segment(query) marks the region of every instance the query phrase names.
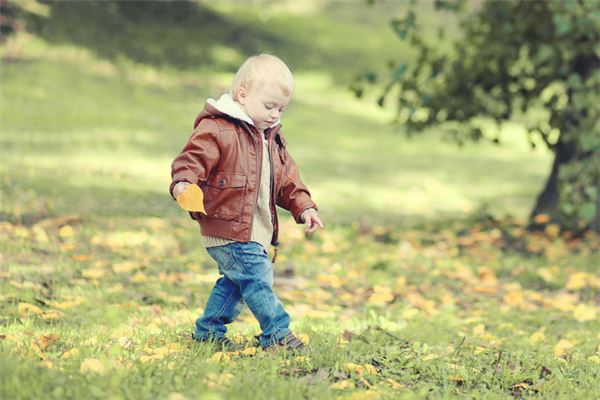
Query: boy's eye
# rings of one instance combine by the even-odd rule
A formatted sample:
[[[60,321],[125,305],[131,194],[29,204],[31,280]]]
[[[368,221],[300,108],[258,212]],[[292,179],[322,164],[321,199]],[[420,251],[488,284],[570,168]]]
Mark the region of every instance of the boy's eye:
[[[274,106],[266,104],[264,104],[264,105],[267,110],[270,110],[274,108]]]

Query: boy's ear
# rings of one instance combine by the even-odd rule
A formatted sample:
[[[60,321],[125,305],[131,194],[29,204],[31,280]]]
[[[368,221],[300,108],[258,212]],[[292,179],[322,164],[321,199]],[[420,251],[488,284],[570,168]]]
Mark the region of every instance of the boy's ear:
[[[244,87],[241,86],[237,89],[236,93],[237,101],[243,105],[246,103],[247,97],[247,91]]]

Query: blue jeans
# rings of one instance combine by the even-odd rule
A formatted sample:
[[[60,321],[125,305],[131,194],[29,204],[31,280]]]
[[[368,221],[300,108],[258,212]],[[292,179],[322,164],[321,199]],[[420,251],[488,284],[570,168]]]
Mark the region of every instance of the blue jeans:
[[[201,340],[224,336],[227,329],[225,325],[234,321],[241,311],[245,302],[259,323],[263,333],[259,334],[259,340],[262,347],[268,346],[281,339],[291,332],[289,328],[290,319],[281,302],[273,291],[273,270],[267,252],[263,246],[255,242],[235,242],[224,245],[207,248],[208,253],[218,264],[219,274],[223,275],[216,282],[211,292],[203,315],[196,320],[194,338]]]

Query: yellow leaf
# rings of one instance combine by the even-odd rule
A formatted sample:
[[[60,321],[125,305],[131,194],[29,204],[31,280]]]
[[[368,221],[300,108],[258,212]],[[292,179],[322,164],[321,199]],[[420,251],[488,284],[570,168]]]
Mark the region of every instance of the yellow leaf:
[[[482,353],[486,351],[486,348],[479,346],[477,346],[474,350],[474,354],[477,355]]]
[[[89,279],[98,279],[104,276],[106,272],[105,270],[97,268],[90,268],[81,271],[82,276]]]
[[[158,360],[164,357],[160,356],[161,355],[143,355],[141,356],[140,357],[140,362],[142,363],[146,363],[152,361]]]
[[[402,290],[406,287],[407,283],[407,279],[406,276],[399,276],[396,280],[394,290],[398,292]]]
[[[368,298],[368,303],[375,304],[384,304],[390,302],[394,299],[394,295],[390,287],[379,285],[375,285],[373,289],[374,293]]]
[[[578,304],[573,311],[574,318],[578,321],[583,322],[594,320],[596,317],[597,312],[596,308],[592,305],[582,304]]]
[[[255,355],[257,350],[256,349],[255,347],[250,347],[246,348],[241,351],[241,355],[249,356],[254,355]]]
[[[545,340],[545,335],[543,331],[544,330],[541,330],[534,333],[530,336],[530,344],[534,345],[537,344],[537,343]]]
[[[230,357],[229,356],[227,353],[221,352],[215,352],[209,359],[209,361],[214,362],[219,362],[228,361]]]
[[[484,332],[485,334],[485,325],[483,324],[479,324],[473,328],[473,334],[477,336],[481,336]]]
[[[138,268],[138,264],[128,261],[124,261],[126,262],[117,263],[112,266],[112,270],[117,273],[127,273],[132,271]]]
[[[581,289],[587,286],[588,275],[584,272],[579,272],[571,275],[569,277],[568,281],[566,285],[566,289],[571,290],[576,290]]]
[[[554,350],[554,355],[557,357],[561,357],[566,355],[570,349],[574,347],[574,343],[570,342],[571,341],[564,339],[562,339],[555,345]]]
[[[140,272],[135,273],[130,279],[131,282],[138,283],[143,282],[147,280],[147,276],[144,273]]]
[[[550,268],[540,268],[537,270],[537,274],[546,282],[548,283],[552,283],[556,282],[556,278],[555,274],[559,268],[553,267]]]
[[[503,299],[504,303],[510,306],[519,306],[524,304],[525,300],[523,292],[519,290],[513,290],[515,291],[510,291],[505,294]]]
[[[73,348],[73,349],[67,351],[62,354],[61,358],[66,359],[77,356],[81,353],[79,351],[77,348]]]
[[[41,315],[43,314],[43,310],[39,307],[29,303],[19,303],[18,307],[18,311],[20,315],[24,315],[33,314]]]
[[[347,388],[354,387],[354,385],[351,381],[347,380],[342,380],[330,385],[331,390],[332,389],[337,389],[342,390]]]
[[[454,375],[448,376],[448,380],[456,382],[464,382],[464,378],[459,374]]]
[[[564,293],[559,293],[555,298],[548,300],[548,304],[562,311],[571,311],[575,309],[575,305],[578,301],[578,296],[574,294]]]
[[[60,246],[60,250],[63,252],[67,252],[73,250],[75,246],[75,244],[71,242],[67,242],[69,243],[62,243]]]
[[[358,375],[362,375],[364,373],[365,369],[363,366],[353,363],[349,362],[344,364],[345,368],[350,372],[354,372],[360,374]]]
[[[62,315],[62,313],[58,311],[50,311],[43,314],[42,317],[45,320],[54,320],[60,318]]]
[[[308,344],[310,343],[310,338],[308,334],[304,333],[297,333],[296,335],[303,343]]]
[[[399,383],[392,379],[388,378],[387,381],[393,389],[402,389],[407,387],[403,384]]]
[[[38,242],[43,243],[47,243],[49,240],[47,235],[45,231],[42,227],[38,225],[34,225],[32,228],[32,232],[34,233],[35,240]]]
[[[589,356],[587,360],[595,363],[600,364],[600,356],[596,355]]]
[[[364,364],[364,367],[367,374],[371,374],[374,375],[378,374],[378,372],[376,368],[373,365],[369,364]]]
[[[180,207],[187,211],[191,211],[206,213],[203,202],[204,196],[202,191],[197,184],[186,185],[185,191],[178,196],[176,200]]]
[[[549,237],[553,237],[553,238],[557,237],[560,233],[560,226],[557,224],[550,224],[545,227],[545,232]]]
[[[73,236],[74,235],[74,231],[72,227],[68,225],[63,225],[59,230],[59,236],[62,238],[68,238]]]
[[[419,314],[419,310],[415,308],[408,308],[402,312],[402,318],[409,320],[413,318]]]
[[[83,361],[80,366],[80,372],[83,373],[93,373],[102,374],[105,372],[105,368],[101,362],[99,360],[91,358],[88,358]]]
[[[53,307],[58,309],[63,310],[82,304],[84,300],[84,298],[80,297],[76,297],[76,298],[62,302],[59,302],[49,301],[48,304]]]

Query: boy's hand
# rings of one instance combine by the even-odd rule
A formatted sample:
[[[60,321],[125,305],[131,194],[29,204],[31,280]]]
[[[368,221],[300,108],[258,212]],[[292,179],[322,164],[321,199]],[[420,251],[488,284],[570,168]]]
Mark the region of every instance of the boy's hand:
[[[305,226],[305,233],[310,235],[315,231],[320,228],[324,229],[324,226],[318,215],[317,211],[313,209],[309,209],[302,214],[304,220]]]
[[[180,194],[184,192],[187,186],[191,184],[187,182],[178,182],[173,188],[173,194],[176,199]]]

